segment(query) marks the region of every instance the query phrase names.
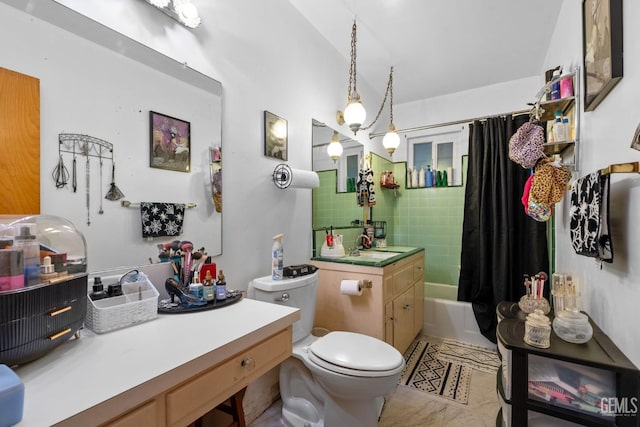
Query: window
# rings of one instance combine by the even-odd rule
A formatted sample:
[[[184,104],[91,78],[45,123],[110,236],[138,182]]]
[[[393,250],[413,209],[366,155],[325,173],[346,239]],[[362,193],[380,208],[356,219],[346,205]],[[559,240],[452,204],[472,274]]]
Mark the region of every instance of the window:
[[[467,149],[466,136],[468,133],[466,126],[462,127],[458,126],[449,131],[441,129],[434,129],[437,133],[419,135],[407,138],[408,152],[408,158],[407,167],[412,167],[419,171],[422,167],[426,170],[428,166],[433,170],[445,171],[449,168],[452,168],[453,177],[448,177],[449,185],[462,185],[462,179],[461,169],[462,163],[462,156],[467,154]]]

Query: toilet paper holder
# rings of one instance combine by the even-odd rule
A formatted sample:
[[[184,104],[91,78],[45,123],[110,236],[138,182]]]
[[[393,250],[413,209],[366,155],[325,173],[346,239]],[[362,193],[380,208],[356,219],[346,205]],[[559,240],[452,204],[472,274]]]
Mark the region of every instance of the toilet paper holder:
[[[372,288],[372,281],[370,280],[359,280],[358,283],[361,288]]]

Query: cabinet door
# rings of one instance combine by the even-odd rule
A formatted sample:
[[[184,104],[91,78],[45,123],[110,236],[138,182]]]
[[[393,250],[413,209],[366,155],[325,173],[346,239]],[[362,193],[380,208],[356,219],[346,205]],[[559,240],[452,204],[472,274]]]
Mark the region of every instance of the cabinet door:
[[[394,345],[394,333],[393,335],[394,327],[393,306],[393,302],[388,302],[390,303],[385,304],[385,315],[384,313],[385,319],[385,337],[384,341],[390,345]]]
[[[414,285],[414,304],[415,308],[414,313],[414,337],[423,329],[424,323],[424,284],[422,280],[418,280]]]
[[[394,295],[398,295],[403,292],[414,283],[413,274],[413,263],[407,265],[402,267],[397,271],[393,273],[393,285]]]
[[[394,328],[393,335],[394,347],[402,353],[409,347],[415,335],[414,332],[414,326],[415,320],[414,315],[415,311],[414,306],[414,289],[412,286],[394,300],[393,305]]]
[[[0,214],[40,214],[40,106],[39,79],[5,69],[0,67],[0,135],[0,169],[4,177],[0,182]]]

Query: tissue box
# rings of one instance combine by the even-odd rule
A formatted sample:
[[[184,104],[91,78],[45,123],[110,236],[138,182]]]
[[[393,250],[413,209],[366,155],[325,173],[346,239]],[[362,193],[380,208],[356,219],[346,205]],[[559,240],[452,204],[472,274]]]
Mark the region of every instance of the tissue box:
[[[24,385],[20,379],[10,368],[5,365],[0,365],[0,427],[9,427],[21,421],[23,416],[24,394]]]

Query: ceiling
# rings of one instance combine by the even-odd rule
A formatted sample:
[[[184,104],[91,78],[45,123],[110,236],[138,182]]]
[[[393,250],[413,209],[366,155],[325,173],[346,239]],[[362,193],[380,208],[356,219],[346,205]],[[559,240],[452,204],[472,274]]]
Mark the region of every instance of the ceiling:
[[[308,0],[288,0],[348,61],[350,56],[351,28],[355,17],[357,24],[357,78],[366,82],[381,93],[385,91],[390,66],[394,66],[394,103],[399,104],[542,74],[543,63],[563,0]],[[348,80],[348,68],[345,67],[345,85]]]

